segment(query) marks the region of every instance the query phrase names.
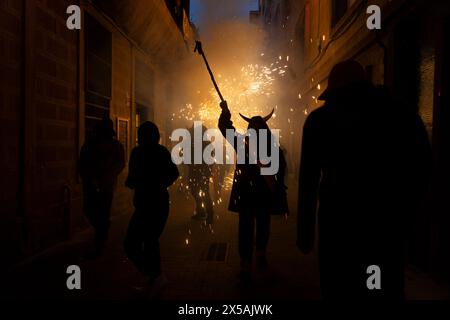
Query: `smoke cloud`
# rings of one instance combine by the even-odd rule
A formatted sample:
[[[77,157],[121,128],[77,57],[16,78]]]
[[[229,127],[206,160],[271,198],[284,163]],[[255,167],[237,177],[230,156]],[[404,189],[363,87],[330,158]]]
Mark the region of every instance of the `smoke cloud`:
[[[293,80],[289,68],[291,57],[282,52],[273,35],[269,35],[263,25],[250,22],[249,12],[258,8],[257,0],[194,0],[191,4],[192,19],[199,33],[199,37],[203,44],[203,48],[222,94],[227,101],[232,115],[232,121],[239,132],[244,133],[248,124],[238,115],[241,113],[249,117],[258,115],[265,116],[275,109],[274,117],[268,122],[269,128],[280,130],[280,143],[289,148],[297,126],[294,113],[299,94],[287,89],[292,87]],[[213,86],[202,57],[193,52],[176,71],[175,91],[172,100],[172,108],[169,119],[173,130],[180,128],[190,128],[195,121],[202,121],[207,128],[217,128],[218,119],[221,112],[219,105],[220,99]]]

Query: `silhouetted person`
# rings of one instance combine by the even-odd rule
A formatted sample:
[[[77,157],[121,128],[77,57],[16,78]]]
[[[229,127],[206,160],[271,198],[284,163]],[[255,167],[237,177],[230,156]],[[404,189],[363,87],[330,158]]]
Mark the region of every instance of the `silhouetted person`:
[[[234,164],[228,164],[227,161],[227,156],[228,158],[226,147],[226,141],[224,138],[223,143],[222,153],[223,155],[223,159],[219,159],[223,162],[221,164],[216,166],[213,174],[214,178],[214,185],[215,197],[216,201],[221,201],[222,194],[224,190],[225,184],[225,179],[233,165]]]
[[[282,152],[279,152],[279,170],[274,176],[265,176],[261,175],[259,159],[257,164],[249,164],[249,147],[246,143],[245,152],[245,164],[236,164],[229,206],[230,211],[239,213],[239,252],[241,260],[241,269],[240,274],[241,280],[245,282],[250,281],[254,247],[256,244],[256,258],[257,266],[263,268],[267,266],[266,251],[270,234],[270,222],[272,214],[287,214],[286,188],[284,184],[284,177],[286,164]],[[238,146],[237,141],[245,138],[236,132],[231,119],[231,114],[226,102],[221,102],[222,111],[218,126],[226,139],[226,130],[234,130],[234,141],[229,141],[235,148]],[[270,150],[271,138],[271,133],[266,123],[274,112],[264,118],[257,116],[250,119],[241,116],[249,123],[248,128],[256,130],[259,144],[259,129],[267,129],[267,140],[268,150]],[[255,238],[255,223],[256,225],[256,241]]]
[[[353,61],[346,61],[335,66],[330,74],[328,87],[320,99],[326,101],[324,106],[312,112],[306,120],[303,131],[303,140],[299,184],[298,223],[298,246],[304,254],[311,252],[314,246],[316,213],[318,207],[318,248],[321,290],[324,298],[344,299],[348,298],[404,299],[404,255],[407,224],[414,216],[421,194],[427,186],[427,170],[430,164],[430,149],[426,132],[422,121],[416,113],[395,102],[384,89],[374,87],[366,78],[362,66]],[[367,284],[368,276],[367,267],[377,265],[381,270],[381,290],[369,290]]]
[[[108,236],[110,221],[110,214],[114,190],[118,176],[125,166],[125,158],[124,149],[120,142],[114,139],[115,133],[113,127],[113,122],[109,118],[105,118],[97,124],[94,130],[93,136],[89,138],[83,146],[80,153],[80,175],[82,179],[83,189],[83,206],[85,215],[95,230],[95,242],[97,254],[101,254]]]
[[[190,191],[195,201],[195,213],[192,217],[192,219],[199,220],[206,220],[206,224],[213,224],[214,214],[212,201],[210,193],[210,179],[213,173],[212,169],[212,165],[207,164],[202,160],[202,164],[194,164],[194,149],[195,142],[194,127],[191,127],[190,131],[191,135],[191,164],[187,165],[187,182]],[[202,151],[210,143],[207,141],[203,141],[203,135],[207,128],[202,125],[202,134],[200,138],[202,139]]]
[[[160,248],[159,239],[167,222],[169,211],[169,194],[167,188],[175,182],[179,175],[178,169],[172,161],[170,152],[163,146],[159,144],[160,134],[156,125],[151,122],[145,122],[138,128],[138,146],[133,149],[130,158],[128,176],[126,182],[126,186],[134,190],[134,201],[135,211],[130,221],[124,243],[125,250],[128,257],[135,265],[138,270],[149,278],[149,285],[155,287],[163,284],[165,280],[161,275]]]

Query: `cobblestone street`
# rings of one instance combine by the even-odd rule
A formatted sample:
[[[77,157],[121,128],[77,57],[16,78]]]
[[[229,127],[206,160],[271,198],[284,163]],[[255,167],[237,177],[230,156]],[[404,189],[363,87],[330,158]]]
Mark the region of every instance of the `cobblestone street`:
[[[320,299],[317,265],[315,255],[305,256],[299,253],[295,245],[296,230],[294,214],[286,220],[282,217],[273,217],[271,236],[268,252],[270,267],[264,272],[255,271],[253,287],[242,287],[238,280],[239,260],[237,246],[237,235],[238,217],[226,210],[228,194],[215,210],[216,219],[212,230],[203,226],[201,222],[190,219],[194,209],[193,201],[174,187],[171,191],[172,204],[170,217],[165,231],[161,239],[161,246],[163,270],[169,281],[160,298],[166,300],[231,300],[235,299],[310,300]],[[113,217],[110,241],[105,254],[99,258],[91,257],[92,232],[88,231],[78,235],[70,242],[64,243],[47,251],[42,255],[19,267],[8,278],[9,288],[1,293],[8,297],[35,299],[93,300],[112,299],[141,300],[147,297],[138,289],[145,284],[145,280],[125,257],[122,242],[131,212]],[[410,299],[436,299],[448,297],[448,292],[438,287],[425,275],[409,270],[407,281],[407,294]],[[80,265],[82,273],[82,290],[69,291],[66,287],[66,267],[73,264]],[[290,188],[291,209],[294,203],[295,188]]]

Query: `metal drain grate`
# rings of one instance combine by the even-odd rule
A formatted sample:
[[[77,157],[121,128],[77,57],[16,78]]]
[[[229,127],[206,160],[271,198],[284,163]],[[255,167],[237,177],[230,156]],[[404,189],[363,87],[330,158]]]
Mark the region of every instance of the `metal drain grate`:
[[[228,252],[228,247],[229,247],[228,243],[217,242],[213,242],[209,247],[206,253],[205,257],[205,261],[214,262],[225,262],[227,258]]]

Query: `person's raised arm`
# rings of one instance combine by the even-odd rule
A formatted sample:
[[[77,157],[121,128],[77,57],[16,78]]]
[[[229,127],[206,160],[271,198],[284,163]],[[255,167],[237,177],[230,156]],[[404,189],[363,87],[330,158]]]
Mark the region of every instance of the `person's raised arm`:
[[[224,101],[220,103],[220,107],[222,108],[222,113],[220,114],[219,123],[219,129],[222,134],[225,138],[232,146],[236,146],[236,129],[233,125],[233,121],[231,121],[231,113],[229,108],[228,110],[228,102]],[[227,137],[227,130],[232,130],[233,132],[233,139],[232,141],[228,140],[232,137],[230,136]]]

